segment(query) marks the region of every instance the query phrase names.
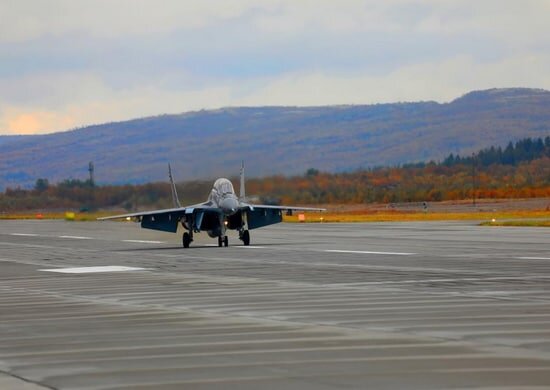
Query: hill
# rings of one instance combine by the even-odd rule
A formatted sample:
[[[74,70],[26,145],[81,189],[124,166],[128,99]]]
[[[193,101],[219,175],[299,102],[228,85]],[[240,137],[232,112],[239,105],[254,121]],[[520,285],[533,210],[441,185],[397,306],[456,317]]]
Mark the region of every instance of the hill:
[[[550,198],[550,136],[543,139],[525,139],[509,144],[505,149],[490,147],[466,157],[450,155],[440,163],[419,163],[397,167],[383,167],[346,173],[328,173],[310,169],[303,175],[287,176],[277,175],[247,180],[247,193],[262,203],[307,204],[318,204],[415,203],[419,204],[426,201],[460,201],[483,198],[499,199],[506,198]],[[172,207],[171,188],[167,181],[137,185],[96,186],[88,180],[66,180],[56,185],[50,185],[47,180],[40,179],[32,190],[8,189],[0,195],[0,213],[37,210],[81,209],[85,210],[112,209],[139,210],[167,208]],[[178,192],[185,205],[204,201],[211,189],[212,181],[197,180],[180,183]],[[233,177],[235,184],[239,180]]]
[[[20,140],[26,137],[22,135],[0,135],[0,145],[9,143],[15,141],[16,141]]]
[[[528,137],[545,137],[550,135],[550,91],[518,88],[471,92],[449,103],[424,102],[366,105],[314,107],[237,107],[159,116],[99,125],[48,135],[0,138],[0,189],[18,186],[31,187],[38,178],[47,178],[53,183],[68,178],[87,178],[88,161],[94,161],[97,183],[142,183],[166,179],[166,164],[171,161],[177,180],[184,180],[235,175],[242,159],[246,159],[248,176],[261,176],[279,173],[292,174],[301,173],[311,167],[326,171],[342,172],[365,167],[444,159],[450,153],[466,155],[490,145],[504,145],[510,141]]]

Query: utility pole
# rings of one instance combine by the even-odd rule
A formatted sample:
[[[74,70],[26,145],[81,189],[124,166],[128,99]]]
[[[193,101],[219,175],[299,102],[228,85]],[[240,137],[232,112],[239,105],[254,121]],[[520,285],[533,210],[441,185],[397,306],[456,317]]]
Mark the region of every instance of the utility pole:
[[[92,161],[90,161],[89,164],[89,169],[88,167],[89,175],[89,182],[91,187],[94,187],[95,184],[94,179],[94,165]]]

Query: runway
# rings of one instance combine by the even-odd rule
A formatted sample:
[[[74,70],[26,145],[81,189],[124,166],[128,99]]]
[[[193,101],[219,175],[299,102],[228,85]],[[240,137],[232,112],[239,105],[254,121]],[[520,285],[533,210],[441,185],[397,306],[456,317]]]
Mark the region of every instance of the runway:
[[[211,245],[217,241],[200,234],[190,249],[181,249],[181,236],[144,230],[135,223],[42,221],[0,221],[0,389],[389,389],[550,389],[550,230],[543,228],[493,228],[462,222],[340,224],[283,224],[252,231],[251,247],[243,247],[234,234],[227,249]]]

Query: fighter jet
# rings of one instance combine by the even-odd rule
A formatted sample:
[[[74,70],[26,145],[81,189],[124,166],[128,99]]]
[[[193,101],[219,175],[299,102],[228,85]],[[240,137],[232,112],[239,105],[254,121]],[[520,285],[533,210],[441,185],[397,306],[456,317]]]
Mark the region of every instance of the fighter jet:
[[[325,209],[293,206],[258,205],[247,202],[245,191],[244,162],[240,172],[240,193],[238,197],[235,192],[231,181],[225,178],[220,178],[215,181],[207,201],[198,204],[182,207],[179,200],[170,165],[168,167],[174,205],[174,208],[110,216],[97,219],[104,220],[127,218],[139,221],[142,228],[158,230],[168,232],[177,233],[178,225],[181,224],[185,230],[182,237],[183,248],[188,248],[193,241],[195,233],[206,231],[210,237],[217,238],[219,247],[228,246],[227,230],[237,230],[241,241],[247,247],[250,243],[250,230],[282,222],[283,211],[292,216],[292,211],[325,211]]]

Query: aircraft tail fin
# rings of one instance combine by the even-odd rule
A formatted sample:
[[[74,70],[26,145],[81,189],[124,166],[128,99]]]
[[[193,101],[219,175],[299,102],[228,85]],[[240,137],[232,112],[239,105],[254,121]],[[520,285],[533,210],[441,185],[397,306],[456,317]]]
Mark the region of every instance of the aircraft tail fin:
[[[240,200],[244,201],[246,197],[245,186],[245,171],[244,160],[243,160],[241,165],[240,176],[240,192],[239,196]]]
[[[174,207],[181,208],[181,205],[178,196],[177,191],[173,178],[170,164],[168,164],[168,170],[171,187],[172,193],[172,197],[174,205]]]

